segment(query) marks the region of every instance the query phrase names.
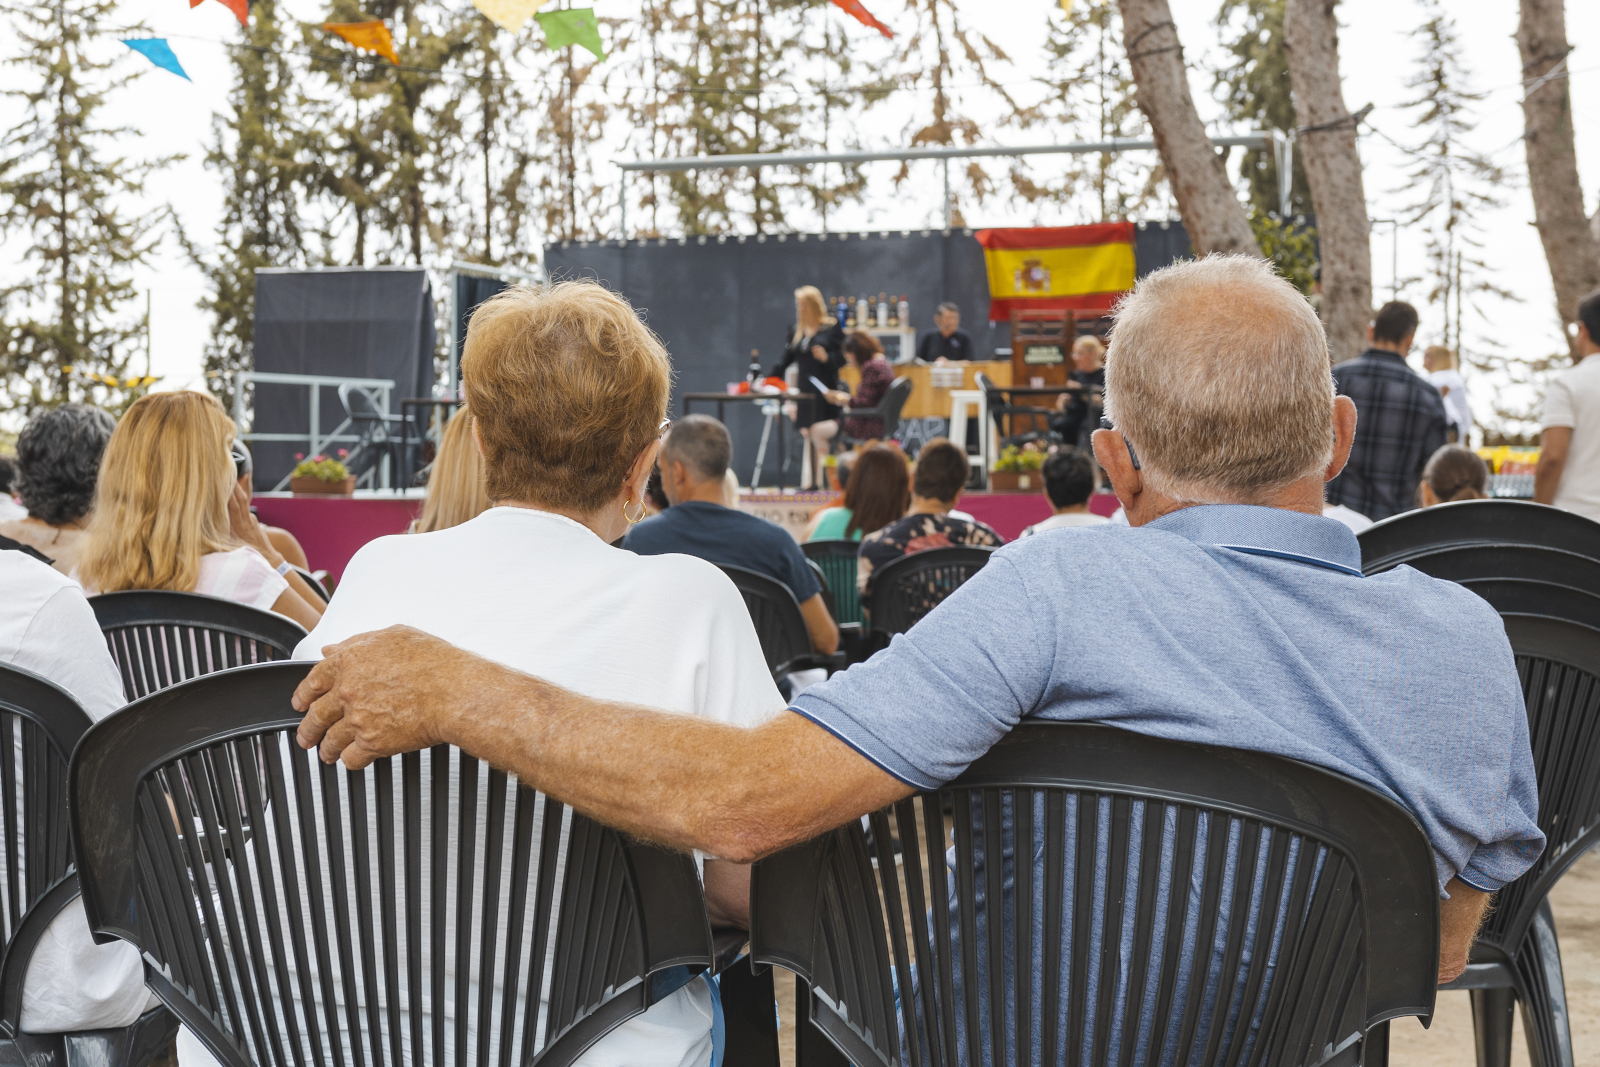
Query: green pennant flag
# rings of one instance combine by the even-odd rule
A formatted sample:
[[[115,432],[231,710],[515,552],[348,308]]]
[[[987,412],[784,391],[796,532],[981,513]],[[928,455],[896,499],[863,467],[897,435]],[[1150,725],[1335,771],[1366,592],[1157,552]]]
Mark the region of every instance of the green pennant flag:
[[[596,56],[597,60],[603,60],[605,56],[596,21],[592,8],[577,8],[550,12],[542,12],[534,15],[545,32],[547,46],[553,50],[572,44],[576,44],[587,49]]]

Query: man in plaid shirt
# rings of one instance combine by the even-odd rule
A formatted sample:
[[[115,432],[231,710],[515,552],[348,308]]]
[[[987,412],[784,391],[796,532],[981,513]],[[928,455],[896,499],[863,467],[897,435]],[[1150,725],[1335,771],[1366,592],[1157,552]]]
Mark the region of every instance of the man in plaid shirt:
[[[1345,506],[1376,521],[1412,508],[1423,467],[1436,450],[1447,444],[1447,416],[1439,390],[1406,366],[1405,357],[1412,345],[1418,321],[1417,311],[1407,302],[1392,301],[1382,306],[1368,332],[1370,347],[1357,358],[1332,367],[1338,393],[1352,398],[1358,413],[1350,459],[1340,475],[1327,484],[1326,497],[1328,504]]]

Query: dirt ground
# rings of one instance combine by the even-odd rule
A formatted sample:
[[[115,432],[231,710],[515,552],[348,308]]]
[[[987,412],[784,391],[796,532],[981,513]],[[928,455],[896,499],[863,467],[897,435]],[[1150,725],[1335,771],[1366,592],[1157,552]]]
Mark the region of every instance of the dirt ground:
[[[1593,852],[1578,862],[1557,886],[1551,897],[1562,955],[1576,1064],[1600,1064],[1600,852]],[[1440,993],[1433,1025],[1426,1030],[1414,1019],[1397,1020],[1391,1028],[1391,1067],[1471,1067],[1475,1062],[1472,1024],[1468,993]],[[781,1022],[780,1045],[783,1067],[794,1067],[794,978],[788,971],[774,970]],[[1519,1019],[1513,1050],[1513,1067],[1530,1067]]]

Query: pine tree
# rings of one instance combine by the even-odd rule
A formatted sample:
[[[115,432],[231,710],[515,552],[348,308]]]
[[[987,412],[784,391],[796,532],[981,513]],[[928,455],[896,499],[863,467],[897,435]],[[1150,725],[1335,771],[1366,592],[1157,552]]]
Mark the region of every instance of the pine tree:
[[[231,409],[235,371],[252,369],[253,313],[256,269],[264,267],[293,267],[305,264],[306,254],[302,214],[306,180],[311,171],[298,114],[299,97],[296,88],[301,73],[293,61],[278,18],[276,0],[254,0],[242,43],[232,47],[233,82],[224,113],[216,115],[205,165],[222,179],[224,205],[214,248],[208,249],[185,237],[183,242],[190,258],[207,278],[210,291],[198,305],[213,318],[212,334],[204,353],[208,387]]]
[[[1422,195],[1401,212],[1404,224],[1422,227],[1426,234],[1427,278],[1426,302],[1439,311],[1444,325],[1437,342],[1456,350],[1465,361],[1480,366],[1486,353],[1475,336],[1476,357],[1465,346],[1465,310],[1476,307],[1476,298],[1491,294],[1514,300],[1513,295],[1493,282],[1476,214],[1504,206],[1499,190],[1508,181],[1505,172],[1488,157],[1472,149],[1466,140],[1477,124],[1473,111],[1484,95],[1472,90],[1455,24],[1441,0],[1423,0],[1428,19],[1413,33],[1420,43],[1419,70],[1404,83],[1418,95],[1401,105],[1414,113],[1413,125],[1422,138],[1406,150],[1412,164],[1405,189],[1420,190]]]
[[[133,269],[148,262],[160,240],[167,210],[135,211],[129,203],[143,192],[146,179],[173,159],[131,159],[115,154],[137,130],[100,125],[97,115],[107,96],[139,76],[113,73],[124,57],[109,55],[101,25],[109,23],[118,6],[111,0],[56,0],[52,3],[7,3],[2,6],[18,46],[10,61],[22,72],[22,87],[5,93],[22,104],[23,118],[0,138],[0,222],[7,237],[25,234],[28,244],[0,292],[4,348],[0,352],[1,407],[28,411],[84,399],[116,407],[130,400],[129,391],[102,383],[106,376],[121,381],[146,329],[133,282]]]

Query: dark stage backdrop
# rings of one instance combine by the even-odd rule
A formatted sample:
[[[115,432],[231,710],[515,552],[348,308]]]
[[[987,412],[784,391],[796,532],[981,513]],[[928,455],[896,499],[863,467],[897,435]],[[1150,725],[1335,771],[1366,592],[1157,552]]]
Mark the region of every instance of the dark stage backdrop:
[[[767,371],[780,359],[794,321],[793,291],[804,284],[816,285],[826,298],[884,292],[908,295],[912,325],[921,333],[930,330],[937,303],[950,300],[961,307],[963,328],[972,335],[978,355],[990,359],[996,347],[1009,347],[1009,323],[988,323],[989,296],[983,251],[969,230],[830,234],[728,235],[622,241],[559,242],[545,246],[544,267],[550,280],[593,279],[624,295],[663,340],[676,368],[671,413],[682,414],[681,395],[686,392],[724,392],[728,382],[743,380],[754,348]],[[1137,230],[1136,259],[1140,275],[1190,253],[1188,239],[1179,223],[1152,223]],[[748,484],[763,425],[755,404],[728,404],[727,422],[733,438],[736,469],[741,481]],[[798,477],[798,435],[787,425],[790,469],[785,480],[793,485]],[[769,485],[778,481],[776,449],[769,445],[761,483]],[[922,425],[916,432],[930,437],[939,427]],[[696,404],[695,411],[714,413],[710,404]]]
[[[389,379],[397,383],[391,397],[392,410],[399,414],[401,398],[431,396],[434,380],[435,312],[428,274],[423,268],[329,268],[305,271],[270,269],[257,271],[253,353],[255,370],[263,372]],[[265,433],[306,433],[309,429],[306,387],[258,384],[255,390],[253,430]],[[253,446],[256,490],[269,490],[293,467],[293,453],[304,451],[304,444],[260,442]],[[321,426],[325,433],[341,422],[345,413],[335,388],[321,389]]]

